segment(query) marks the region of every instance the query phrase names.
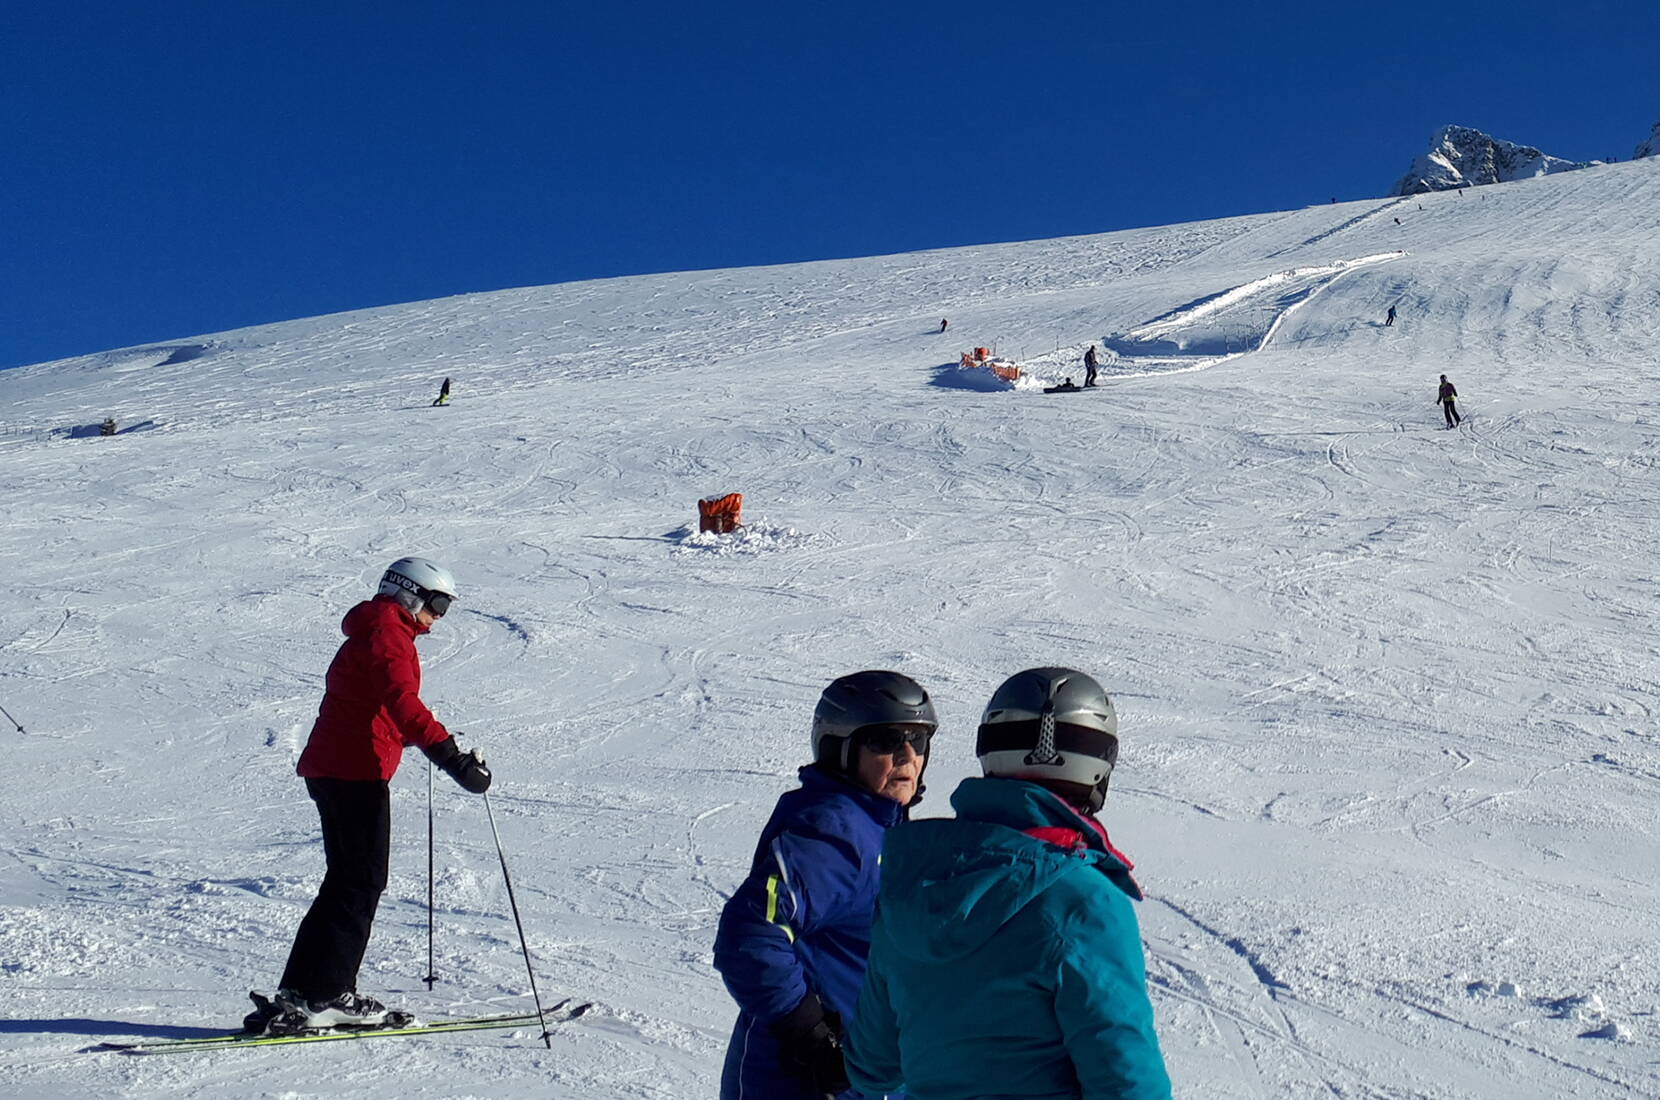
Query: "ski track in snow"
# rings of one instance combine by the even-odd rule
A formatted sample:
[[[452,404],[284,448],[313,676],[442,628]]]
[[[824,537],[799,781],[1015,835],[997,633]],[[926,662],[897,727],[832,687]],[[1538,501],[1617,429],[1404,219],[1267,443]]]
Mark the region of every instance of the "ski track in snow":
[[[1647,1097],[1660,1094],[1656,1042],[1660,645],[1655,641],[1660,263],[1647,243],[1660,202],[1660,161],[1640,161],[1454,195],[1362,202],[1106,235],[774,268],[654,275],[446,299],[184,339],[10,371],[0,449],[12,598],[0,604],[0,702],[22,725],[0,792],[9,830],[0,851],[0,1091],[29,1096],[450,1095],[677,1098],[713,1095],[734,1010],[709,962],[715,925],[776,796],[793,785],[817,692],[834,674],[894,666],[928,685],[943,715],[922,815],[946,814],[990,688],[1021,666],[1072,663],[1098,674],[1118,700],[1125,750],[1105,817],[1149,894],[1140,911],[1162,1041],[1179,1097]],[[322,867],[312,811],[294,774],[343,614],[394,556],[438,556],[461,578],[462,601],[422,644],[426,701],[495,767],[493,798],[545,1002],[576,994],[601,1006],[542,1045],[532,1030],[136,1060],[78,1052],[101,1039],[194,1034],[238,1020],[246,988],[271,988]],[[426,991],[425,769],[417,756],[394,779],[394,864],[361,985],[428,1016],[526,1007],[525,973],[482,806],[438,779],[436,989]],[[969,390],[941,380],[964,346],[994,345],[1044,378],[1072,373],[1091,342],[1118,352],[1090,396]],[[743,491],[750,528],[737,537],[694,534],[697,498]],[[1443,431],[1433,395],[1439,372],[1458,383],[1465,423]],[[75,433],[111,415],[130,430],[107,440]],[[428,407],[444,375],[456,379],[452,405]]]

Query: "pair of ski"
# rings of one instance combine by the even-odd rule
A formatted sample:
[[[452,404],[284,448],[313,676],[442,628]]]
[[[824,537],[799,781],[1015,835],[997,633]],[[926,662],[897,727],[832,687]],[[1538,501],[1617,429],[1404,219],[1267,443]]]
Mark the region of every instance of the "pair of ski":
[[[134,1055],[215,1051],[224,1049],[399,1036],[429,1035],[478,1030],[530,1027],[553,1027],[580,1017],[593,1007],[591,1002],[574,1003],[568,998],[538,1014],[534,1013],[499,1014],[370,1027],[344,1027],[286,1032],[273,1034],[238,1032],[192,1038],[130,1043],[104,1042],[88,1049]]]

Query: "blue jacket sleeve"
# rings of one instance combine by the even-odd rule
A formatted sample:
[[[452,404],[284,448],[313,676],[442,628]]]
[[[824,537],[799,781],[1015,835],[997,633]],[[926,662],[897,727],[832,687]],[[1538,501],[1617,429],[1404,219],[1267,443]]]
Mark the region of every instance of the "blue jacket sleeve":
[[[764,1021],[776,1020],[798,1006],[809,991],[809,979],[795,946],[797,939],[811,935],[820,924],[832,921],[850,893],[856,863],[844,840],[805,825],[778,832],[752,871],[723,909],[714,949],[714,964],[739,1008]]]
[[[856,1011],[848,1032],[845,1054],[845,1063],[850,1081],[860,1092],[876,1096],[898,1093],[904,1084],[898,1045],[898,1023],[885,976],[885,948],[877,942],[873,947]]]
[[[1094,904],[1072,914],[1073,921],[1059,941],[1060,956],[1057,968],[1056,1012],[1068,1053],[1074,1064],[1084,1100],[1169,1100],[1171,1087],[1156,1036],[1138,924],[1130,901],[1116,887],[1106,886]]]

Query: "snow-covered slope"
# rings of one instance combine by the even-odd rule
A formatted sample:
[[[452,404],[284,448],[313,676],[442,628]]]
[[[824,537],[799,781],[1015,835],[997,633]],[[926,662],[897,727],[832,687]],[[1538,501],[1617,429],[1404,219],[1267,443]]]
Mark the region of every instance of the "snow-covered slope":
[[[1416,158],[1408,172],[1388,193],[1392,196],[1405,196],[1520,180],[1588,167],[1597,162],[1574,162],[1550,156],[1533,147],[1516,145],[1468,127],[1447,126],[1433,134],[1429,151]]]
[[[1640,1097],[1660,1094],[1654,913],[1660,905],[1658,472],[1660,161],[1646,160],[1507,185],[1107,235],[778,268],[659,275],[479,295],[282,324],[8,371],[0,460],[9,599],[0,602],[0,705],[16,718],[0,783],[8,860],[0,874],[0,1088],[15,1095],[713,1096],[733,1010],[708,962],[716,917],[776,796],[793,784],[817,690],[834,675],[870,665],[902,668],[934,691],[943,719],[923,813],[944,814],[953,783],[972,772],[977,710],[1004,675],[1031,664],[1073,663],[1098,675],[1118,699],[1125,748],[1104,818],[1139,866],[1150,977],[1171,1072],[1181,1097]],[[140,1060],[76,1052],[100,1038],[189,1033],[239,1019],[246,988],[272,986],[322,865],[312,812],[293,773],[344,612],[394,556],[438,556],[462,579],[464,599],[423,644],[428,702],[496,767],[493,799],[544,993],[588,995],[604,1007],[542,1047],[533,1035],[494,1033]],[[425,991],[425,768],[416,756],[396,779],[393,870],[362,987],[429,1014],[527,1003],[524,973],[482,805],[439,779],[437,990]],[[1068,397],[959,388],[953,364],[964,347],[988,343],[1055,378],[1108,336],[1122,339],[1099,390]],[[699,495],[743,491],[752,537],[728,542],[685,538]],[[1433,396],[1444,371],[1464,395],[1465,427],[1442,431]],[[107,416],[147,430],[67,439]],[[452,407],[427,407],[444,375],[456,379]]]

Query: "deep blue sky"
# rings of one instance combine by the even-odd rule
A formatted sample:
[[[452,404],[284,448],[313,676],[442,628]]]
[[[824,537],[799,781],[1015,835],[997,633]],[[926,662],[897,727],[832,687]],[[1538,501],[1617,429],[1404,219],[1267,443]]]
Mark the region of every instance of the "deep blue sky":
[[[491,2],[171,0],[155,3],[62,1],[0,4],[0,367],[328,312],[473,291],[642,272],[761,264],[1098,232],[1382,195],[1443,123],[1458,122],[1571,159],[1628,157],[1660,113],[1660,6],[1650,0],[1371,5],[1321,3],[911,2],[899,0]]]

